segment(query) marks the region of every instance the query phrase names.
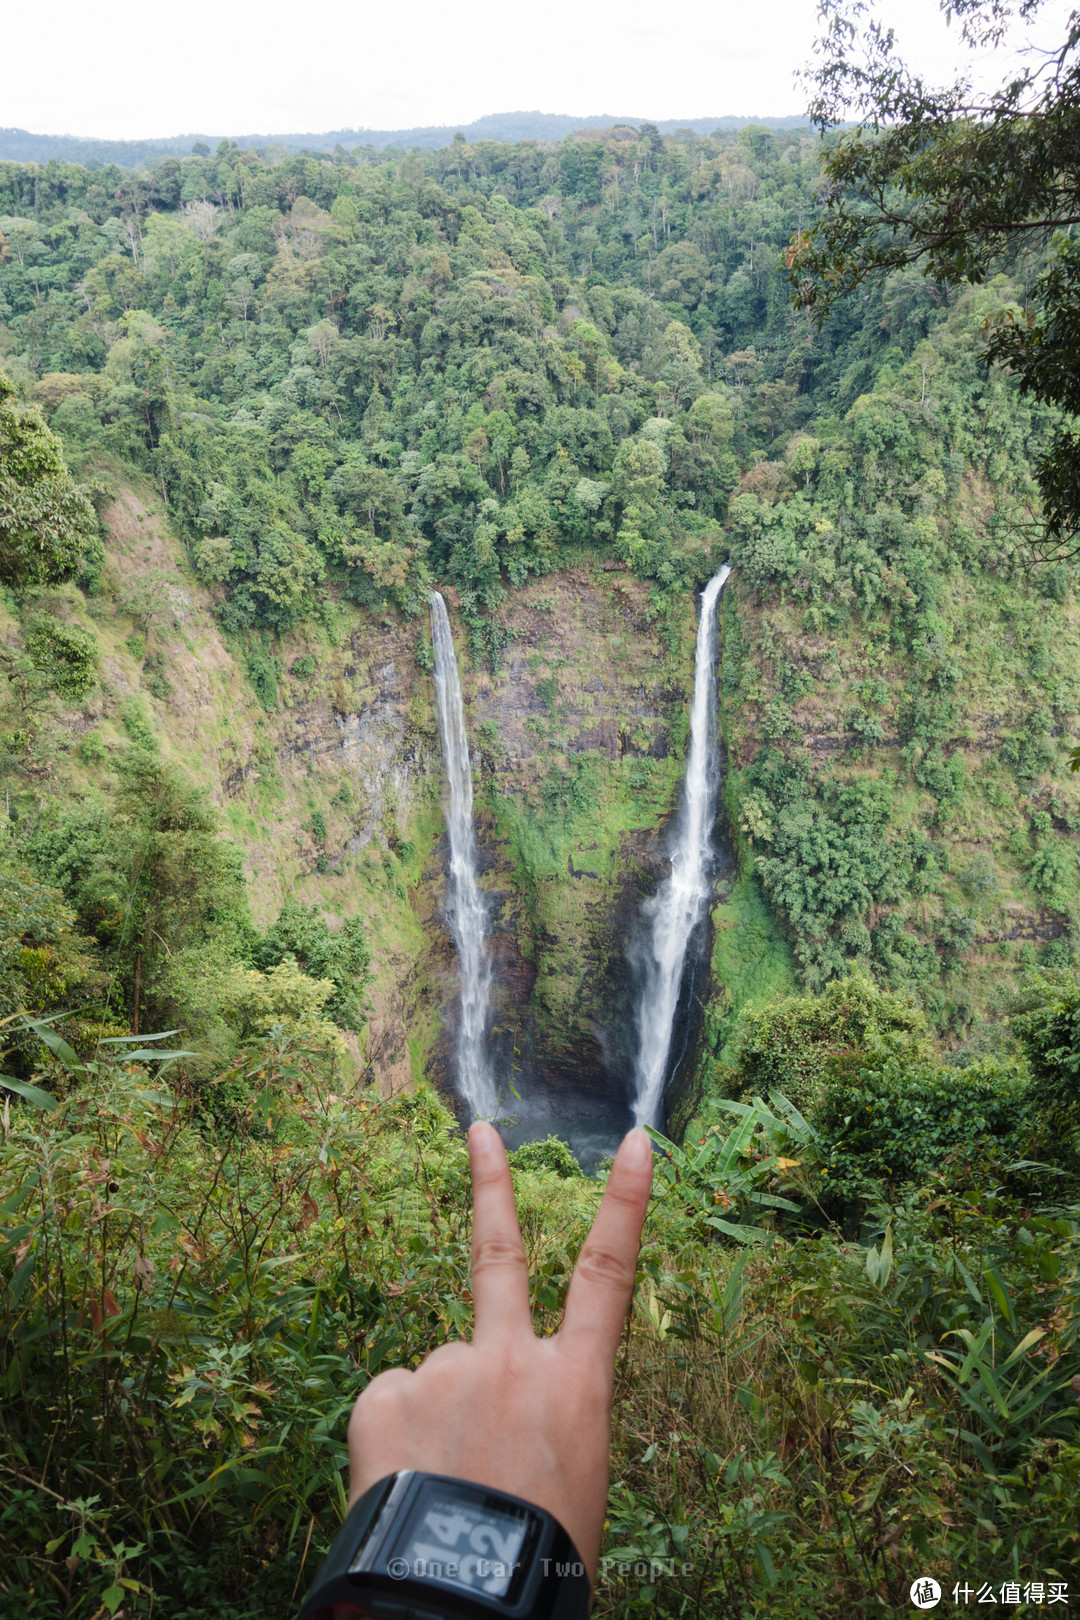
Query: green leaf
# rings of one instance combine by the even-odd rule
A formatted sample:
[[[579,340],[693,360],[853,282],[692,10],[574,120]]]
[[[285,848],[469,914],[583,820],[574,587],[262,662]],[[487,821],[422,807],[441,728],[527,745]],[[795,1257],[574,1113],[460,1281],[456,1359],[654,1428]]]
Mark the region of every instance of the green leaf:
[[[25,1082],[6,1076],[0,1076],[0,1085],[21,1096],[39,1109],[48,1112],[54,1112],[58,1106],[58,1100],[48,1092]]]
[[[157,1051],[146,1049],[140,1049],[124,1054],[126,1061],[163,1061],[187,1057],[194,1057],[200,1055],[195,1052],[184,1049]]]
[[[177,1028],[166,1031],[152,1034],[138,1035],[132,1035],[104,1038],[99,1042],[100,1045],[117,1044],[131,1044],[146,1043],[164,1040],[180,1032]]]
[[[720,1175],[724,1175],[736,1166],[739,1158],[748,1148],[758,1124],[757,1115],[752,1113],[723,1141],[721,1153],[718,1155],[716,1169]]]
[[[801,1213],[801,1205],[779,1195],[756,1192],[750,1192],[747,1196],[749,1202],[759,1205],[777,1208],[796,1213]]]
[[[76,1052],[63,1038],[47,1027],[47,1021],[27,1019],[27,1025],[65,1064],[78,1071],[82,1066]]]
[[[978,1365],[980,1380],[997,1407],[999,1412],[1007,1424],[1010,1420],[1011,1415],[1009,1406],[999,1387],[990,1366],[980,1359]]]
[[[982,1440],[977,1435],[964,1428],[961,1433],[977,1457],[984,1471],[989,1475],[995,1474],[996,1470],[990,1453]],[[992,1533],[996,1533],[996,1526],[988,1526]]]
[[[755,1555],[769,1588],[775,1587],[777,1583],[776,1571],[770,1554],[763,1540],[756,1540],[754,1549]]]
[[[999,1309],[1012,1330],[1016,1331],[1017,1323],[1015,1313],[1011,1301],[1006,1292],[1004,1283],[995,1267],[987,1266],[984,1270],[983,1277]]]
[[[957,1254],[953,1253],[952,1258],[959,1271],[972,1298],[979,1304],[983,1305],[983,1296],[974,1279]]]
[[[785,1096],[778,1091],[772,1090],[769,1094],[769,1099],[774,1109],[783,1114],[790,1125],[798,1132],[805,1135],[808,1139],[813,1137],[813,1130],[794,1104]]]
[[[880,1289],[885,1287],[889,1280],[893,1265],[893,1251],[891,1220],[887,1225],[880,1251],[875,1247],[867,1253],[866,1269],[872,1283]]]
[[[1037,1328],[1029,1331],[1017,1345],[1002,1366],[1003,1369],[1008,1367],[1015,1361],[1025,1354],[1027,1350],[1045,1336],[1047,1329]]]
[[[765,1241],[769,1235],[764,1229],[752,1226],[732,1223],[717,1217],[706,1217],[706,1224],[716,1229],[742,1243],[760,1243]]]
[[[967,1381],[973,1369],[980,1363],[982,1351],[994,1327],[994,1317],[987,1317],[984,1321],[977,1340],[968,1328],[953,1330],[955,1336],[959,1336],[968,1347],[968,1353],[964,1359],[958,1375],[962,1383]]]

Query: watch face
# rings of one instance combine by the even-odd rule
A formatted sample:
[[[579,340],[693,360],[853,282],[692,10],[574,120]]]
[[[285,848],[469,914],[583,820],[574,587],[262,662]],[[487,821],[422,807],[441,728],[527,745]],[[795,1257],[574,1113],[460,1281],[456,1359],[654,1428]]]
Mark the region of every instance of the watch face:
[[[525,1508],[518,1509],[490,1498],[480,1489],[469,1491],[426,1480],[406,1520],[378,1561],[392,1578],[434,1581],[459,1590],[505,1600],[523,1576],[523,1555],[540,1520]]]

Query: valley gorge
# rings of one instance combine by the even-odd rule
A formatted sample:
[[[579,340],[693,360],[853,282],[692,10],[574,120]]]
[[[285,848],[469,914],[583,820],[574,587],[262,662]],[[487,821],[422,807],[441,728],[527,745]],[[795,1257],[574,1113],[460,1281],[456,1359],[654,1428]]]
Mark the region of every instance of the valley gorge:
[[[496,671],[463,668],[482,891],[490,912],[491,1048],[507,1111],[521,1115],[522,1140],[555,1115],[589,1147],[597,1131],[607,1149],[631,1107],[637,983],[627,952],[643,930],[641,908],[668,870],[664,828],[677,809],[685,766],[697,603],[691,595],[662,639],[644,588],[623,567],[582,565],[543,577],[518,593],[505,619],[509,640]],[[433,674],[416,659],[416,636],[342,606],[330,634],[290,636],[279,648],[278,710],[271,716],[258,704],[213,618],[212,601],[189,572],[150,495],[130,487],[105,510],[107,567],[119,577],[169,580],[178,624],[167,640],[170,692],[155,696],[123,640],[99,614],[95,627],[108,648],[101,694],[70,732],[71,747],[91,725],[107,751],[98,769],[107,788],[110,756],[127,744],[123,715],[137,693],[164,751],[203,785],[242,845],[256,918],[270,921],[291,897],[320,906],[333,923],[361,906],[371,955],[369,1024],[353,1055],[368,1080],[389,1096],[425,1077],[454,1100],[457,979],[448,890],[449,854],[442,812],[444,772]],[[312,813],[325,815],[325,838],[312,837]]]
[[[920,1570],[947,1589],[978,1571],[1051,1594],[1076,1570],[1080,1315],[1080,576],[1069,548],[1046,546],[1045,473],[1063,423],[992,336],[1058,355],[1030,305],[1072,254],[1030,243],[969,281],[886,267],[815,322],[806,243],[839,194],[822,181],[848,137],[754,123],[709,134],[645,124],[583,129],[563,139],[304,153],[224,142],[147,166],[0,162],[0,1034],[0,1610],[42,1620],[184,1614],[185,1620],[287,1620],[347,1509],[348,1412],[372,1379],[472,1337],[470,1116],[494,1116],[507,1149],[537,1333],[554,1335],[622,1133],[645,1122],[657,1147],[638,1275],[619,1341],[597,1620],[900,1613]],[[692,1574],[654,1580],[654,1559]]]

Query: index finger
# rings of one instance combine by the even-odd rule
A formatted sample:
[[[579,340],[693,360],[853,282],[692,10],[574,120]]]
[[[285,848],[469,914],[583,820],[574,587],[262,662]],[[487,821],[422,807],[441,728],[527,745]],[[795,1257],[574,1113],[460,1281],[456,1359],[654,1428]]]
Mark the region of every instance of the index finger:
[[[473,1214],[471,1256],[471,1272],[474,1307],[474,1338],[531,1328],[528,1269],[518,1221],[509,1167],[502,1141],[493,1126],[477,1121],[469,1128],[468,1141],[473,1187]]]
[[[566,1344],[605,1358],[613,1366],[620,1335],[634,1285],[641,1234],[650,1195],[653,1169],[653,1150],[646,1132],[638,1127],[627,1134],[619,1148],[597,1215],[576,1264],[568,1292],[564,1318],[558,1337]]]

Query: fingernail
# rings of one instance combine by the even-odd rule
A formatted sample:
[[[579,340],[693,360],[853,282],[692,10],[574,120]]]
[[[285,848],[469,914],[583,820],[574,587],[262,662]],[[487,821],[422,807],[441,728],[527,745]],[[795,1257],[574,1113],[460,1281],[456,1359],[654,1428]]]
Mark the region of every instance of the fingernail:
[[[477,1120],[470,1125],[468,1133],[468,1142],[471,1151],[480,1154],[486,1154],[493,1151],[497,1138],[497,1132],[488,1122]]]
[[[653,1156],[651,1140],[642,1128],[633,1128],[624,1139],[619,1150],[618,1157],[627,1169],[638,1170],[651,1164]]]

